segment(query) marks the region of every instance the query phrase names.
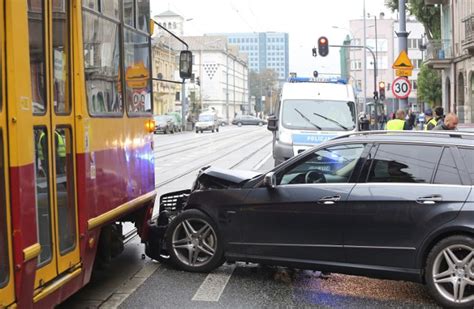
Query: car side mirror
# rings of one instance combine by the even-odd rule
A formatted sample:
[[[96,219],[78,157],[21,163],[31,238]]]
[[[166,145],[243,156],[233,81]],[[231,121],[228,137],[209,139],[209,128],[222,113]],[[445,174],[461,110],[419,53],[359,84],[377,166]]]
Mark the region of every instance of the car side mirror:
[[[193,56],[191,51],[185,50],[187,51],[181,51],[180,54],[179,68],[180,76],[181,79],[188,79],[192,77],[192,67],[193,65],[192,60]]]
[[[275,189],[277,185],[276,176],[274,173],[275,172],[270,172],[264,176],[264,179],[263,184],[268,188]]]
[[[270,131],[276,131],[278,127],[277,121],[278,123],[278,118],[275,116],[270,116],[268,119],[267,129]]]

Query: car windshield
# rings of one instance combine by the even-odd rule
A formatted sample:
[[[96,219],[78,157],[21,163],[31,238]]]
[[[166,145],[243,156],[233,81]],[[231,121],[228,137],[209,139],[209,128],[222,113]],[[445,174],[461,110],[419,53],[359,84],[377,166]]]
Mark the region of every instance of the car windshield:
[[[353,102],[322,100],[285,100],[283,103],[282,117],[283,127],[290,129],[315,130],[331,130],[329,131],[353,130],[356,125],[355,107]]]
[[[160,115],[162,116],[155,116],[154,118],[155,122],[167,122],[168,118],[168,116]]]
[[[213,121],[214,116],[212,115],[199,115],[199,121],[203,121],[204,122],[209,121]]]

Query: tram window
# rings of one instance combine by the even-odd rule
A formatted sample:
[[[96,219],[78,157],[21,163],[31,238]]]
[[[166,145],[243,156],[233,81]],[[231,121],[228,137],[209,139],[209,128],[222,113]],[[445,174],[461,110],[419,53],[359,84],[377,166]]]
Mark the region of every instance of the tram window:
[[[48,136],[46,128],[42,127],[34,127],[35,157],[35,193],[36,201],[37,223],[38,228],[37,233],[41,247],[41,251],[38,259],[38,266],[40,267],[46,263],[51,259],[52,255],[51,224],[51,215],[49,189],[49,164],[48,141]]]
[[[69,114],[71,110],[69,75],[69,63],[70,45],[68,37],[69,33],[69,22],[68,5],[69,1],[63,0],[53,0],[53,58],[54,68],[53,72],[54,80],[54,90],[53,95],[55,112],[58,114]]]
[[[3,135],[0,129],[0,288],[4,286],[8,283],[10,270],[9,267],[9,253],[7,228],[6,199],[5,181],[4,158]]]
[[[147,37],[130,30],[124,28],[125,44],[124,52],[127,57],[125,57],[125,73],[127,77],[126,92],[125,96],[126,96],[127,107],[129,114],[142,113],[140,114],[151,112],[150,75],[149,43]]]
[[[137,29],[145,32],[149,32],[149,21],[150,15],[149,17],[150,5],[150,1],[148,0],[137,0],[138,17],[137,24]]]
[[[33,111],[34,114],[42,114],[46,113],[46,99],[45,84],[46,70],[45,66],[44,25],[44,0],[42,1],[28,1],[29,34],[30,69],[32,93]]]
[[[133,0],[124,0],[123,3],[123,13],[124,23],[132,27],[135,27],[135,1]]]
[[[76,224],[74,178],[74,158],[72,136],[71,128],[57,128],[55,131],[55,151],[54,153],[56,165],[56,193],[58,220],[59,238],[59,245],[60,253],[64,254],[74,249],[76,242]]]
[[[116,19],[118,20],[120,17],[119,12],[120,14],[120,8],[119,1],[117,0],[102,0],[101,5],[101,11],[103,14]]]
[[[118,24],[100,17],[87,11],[83,11],[83,18],[84,46],[84,61],[87,97],[89,111],[92,116],[120,116],[123,112],[121,85],[119,74],[120,66],[120,52],[119,29]]]

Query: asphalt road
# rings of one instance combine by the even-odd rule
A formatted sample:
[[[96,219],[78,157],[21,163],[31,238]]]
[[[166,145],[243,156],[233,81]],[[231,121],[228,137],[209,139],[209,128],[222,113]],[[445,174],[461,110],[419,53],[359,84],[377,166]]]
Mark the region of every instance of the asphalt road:
[[[106,271],[97,274],[93,281],[61,306],[63,308],[201,308],[327,307],[332,308],[427,308],[436,307],[423,285],[412,283],[333,274],[327,279],[321,279],[319,272],[281,268],[262,267],[256,264],[245,264],[225,265],[210,274],[199,274],[183,272],[143,257],[143,247],[135,237],[126,245],[124,253],[115,260]],[[219,133],[209,133],[198,134],[191,132],[155,136],[155,148],[156,180],[158,195],[190,187],[200,167],[210,165],[226,168],[266,171],[273,167],[273,160],[271,156],[271,133],[263,127],[248,126],[239,128],[234,126],[222,128]],[[155,213],[159,209],[155,204]]]

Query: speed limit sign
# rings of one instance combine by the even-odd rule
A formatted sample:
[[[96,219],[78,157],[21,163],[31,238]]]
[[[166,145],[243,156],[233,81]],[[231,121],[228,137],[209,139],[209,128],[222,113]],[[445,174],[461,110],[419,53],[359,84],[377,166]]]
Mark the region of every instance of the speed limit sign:
[[[398,77],[393,81],[392,88],[392,92],[395,97],[399,99],[404,99],[408,98],[412,88],[410,81],[405,77]]]

